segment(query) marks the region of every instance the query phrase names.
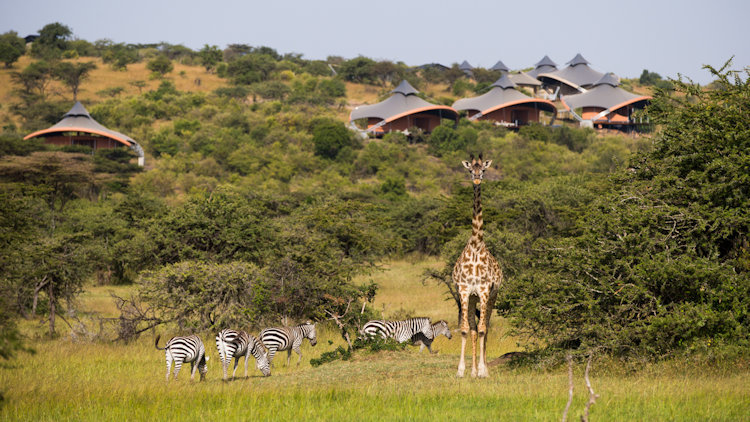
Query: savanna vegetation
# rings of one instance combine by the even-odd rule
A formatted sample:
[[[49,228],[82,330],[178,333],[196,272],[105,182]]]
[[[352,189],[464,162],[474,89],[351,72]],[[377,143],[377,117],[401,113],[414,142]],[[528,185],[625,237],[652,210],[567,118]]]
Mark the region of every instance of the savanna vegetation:
[[[578,362],[595,355],[592,377],[600,397],[591,414],[604,420],[641,419],[737,420],[748,410],[747,368],[749,324],[748,165],[750,79],[748,73],[707,67],[716,80],[706,88],[687,81],[665,81],[650,71],[626,83],[638,90],[655,89],[655,98],[646,112],[655,129],[648,136],[601,133],[564,124],[559,127],[528,126],[516,131],[464,119],[444,124],[432,133],[389,134],[381,139],[363,139],[344,125],[351,106],[376,101],[405,78],[431,101],[448,104],[464,93],[481,92],[498,76],[481,70],[470,80],[456,67],[442,71],[365,58],[316,60],[242,44],[193,50],[169,44],[137,45],[72,39],[72,29],[58,23],[45,26],[31,47],[20,49],[16,32],[0,36],[0,124],[0,358],[0,389],[7,398],[0,411],[9,419],[180,419],[188,417],[236,417],[332,419],[394,419],[450,419],[459,409],[474,418],[551,419],[560,415],[567,399],[568,375],[559,368],[568,354]],[[427,316],[454,324],[457,314],[449,272],[470,233],[472,192],[459,162],[477,151],[494,161],[482,184],[486,242],[506,274],[491,332],[490,359],[521,350],[511,365],[495,366],[487,382],[453,379],[459,342],[437,341],[440,356],[423,356],[412,350],[358,352],[342,361],[290,369],[276,363],[274,377],[224,384],[210,376],[206,386],[163,385],[163,356],[152,349],[153,334],[199,332],[211,351],[216,330],[228,326],[258,328],[309,319],[321,322],[319,346],[304,350],[306,361],[345,345],[333,314],[352,335],[365,319]],[[135,166],[130,151],[48,146],[22,136],[57,122],[78,98],[99,123],[137,139],[146,152],[146,169]],[[573,404],[579,414],[588,396],[586,391]]]

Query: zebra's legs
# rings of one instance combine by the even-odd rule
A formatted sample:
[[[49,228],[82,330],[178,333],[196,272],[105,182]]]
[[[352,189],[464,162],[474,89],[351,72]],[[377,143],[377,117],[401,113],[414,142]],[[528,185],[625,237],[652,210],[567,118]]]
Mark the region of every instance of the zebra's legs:
[[[248,361],[250,353],[249,349],[248,351],[247,349],[245,356],[245,372],[244,377],[247,378],[248,376]]]
[[[298,355],[298,360],[297,365],[299,365],[301,361],[301,355],[302,357],[301,350],[299,347],[295,347],[294,350]],[[290,354],[291,356],[291,352],[290,350]]]
[[[191,381],[195,380],[194,379],[195,374],[198,368],[198,366],[195,362],[191,362]],[[200,361],[200,356],[199,358],[195,360],[198,361]]]
[[[272,347],[268,347],[267,356],[267,358],[269,363],[270,366],[277,350],[276,347],[270,346]]]
[[[166,381],[169,381],[170,372],[172,364],[172,359],[171,355],[168,349],[165,354],[166,354]]]
[[[179,373],[183,362],[181,360],[175,359],[174,362],[174,379],[177,380],[178,376]]]
[[[235,376],[239,361],[239,357],[235,357],[234,365],[233,369],[232,378],[233,380],[235,377]]]

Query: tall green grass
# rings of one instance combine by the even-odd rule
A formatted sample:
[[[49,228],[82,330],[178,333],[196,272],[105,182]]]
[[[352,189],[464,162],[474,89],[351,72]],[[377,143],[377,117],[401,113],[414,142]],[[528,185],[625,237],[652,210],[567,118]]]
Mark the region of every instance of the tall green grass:
[[[322,326],[317,347],[304,342],[302,363],[297,367],[295,354],[287,367],[285,353],[276,355],[272,377],[262,378],[251,360],[250,377],[223,383],[212,332],[202,335],[210,357],[207,382],[190,381],[189,366],[185,366],[177,381],[165,382],[164,352],[155,350],[150,333],[131,344],[75,343],[68,336],[52,341],[32,340],[36,355],[22,355],[0,368],[0,389],[5,397],[0,407],[0,420],[56,421],[223,420],[423,420],[427,421],[480,420],[560,420],[567,399],[568,381],[565,367],[549,370],[492,366],[489,379],[455,378],[460,336],[450,341],[442,337],[433,346],[441,352],[435,356],[411,347],[402,352],[356,353],[351,361],[338,361],[313,368],[308,360],[343,344],[337,329],[332,326]],[[590,377],[594,390],[601,396],[591,409],[591,421],[747,421],[750,410],[750,370],[745,366],[695,367],[686,362],[666,362],[635,368],[609,360],[595,360]],[[383,290],[375,306],[385,306],[385,310],[412,309],[416,314],[445,319],[455,325],[453,303],[440,301],[442,293],[433,285],[422,286],[415,268],[435,262],[391,262],[383,273],[373,275]],[[582,365],[575,366],[575,394],[569,420],[578,420],[588,396],[583,383]],[[490,359],[515,348],[515,341],[498,335],[504,328],[497,317],[489,348]],[[108,311],[98,288],[88,293],[103,313]]]

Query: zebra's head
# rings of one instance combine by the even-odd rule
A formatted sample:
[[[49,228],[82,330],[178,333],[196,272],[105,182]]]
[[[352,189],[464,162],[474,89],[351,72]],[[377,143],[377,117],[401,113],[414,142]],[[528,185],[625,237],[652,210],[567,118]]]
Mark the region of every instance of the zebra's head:
[[[263,352],[256,359],[256,366],[258,370],[260,370],[265,377],[270,376],[271,373],[270,364],[268,360],[267,353]]]
[[[433,325],[433,330],[435,338],[436,337],[441,334],[442,334],[449,339],[453,338],[447,322],[445,320],[441,320],[439,321]]]
[[[200,360],[198,364],[198,370],[200,374],[200,379],[201,381],[205,380],[206,375],[208,371],[207,362],[209,360],[209,356],[208,356],[204,354]]]
[[[304,325],[305,329],[306,327],[306,332],[305,337],[309,339],[312,346],[315,346],[317,343],[316,326],[311,321],[307,321]]]

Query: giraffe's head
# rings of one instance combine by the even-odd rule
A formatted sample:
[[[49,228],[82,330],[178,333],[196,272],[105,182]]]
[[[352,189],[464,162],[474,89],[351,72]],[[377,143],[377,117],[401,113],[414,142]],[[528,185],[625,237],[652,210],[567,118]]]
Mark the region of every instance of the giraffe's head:
[[[481,154],[477,160],[471,154],[470,161],[462,161],[463,166],[470,172],[471,178],[473,183],[477,185],[481,183],[485,170],[491,166],[492,160],[483,161]]]

